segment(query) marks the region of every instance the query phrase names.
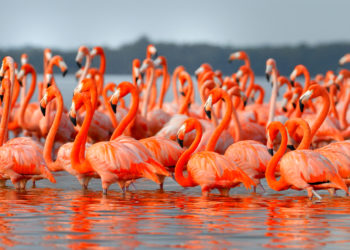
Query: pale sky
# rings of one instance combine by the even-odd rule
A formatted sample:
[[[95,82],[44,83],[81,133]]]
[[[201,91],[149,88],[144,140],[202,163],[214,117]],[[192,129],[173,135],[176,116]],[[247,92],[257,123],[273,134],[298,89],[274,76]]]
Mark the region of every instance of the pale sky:
[[[126,0],[122,1],[112,0],[97,1],[87,0],[82,1],[68,0],[9,0],[1,2],[1,23],[0,48],[16,47],[24,45],[57,48],[76,48],[82,44],[108,46],[116,48],[128,42],[134,41],[141,36],[145,35],[155,42],[167,42],[190,43],[203,42],[213,44],[237,46],[280,45],[293,45],[301,43],[314,44],[338,41],[350,42],[350,1],[344,0],[248,0],[237,1],[233,0],[168,0]]]

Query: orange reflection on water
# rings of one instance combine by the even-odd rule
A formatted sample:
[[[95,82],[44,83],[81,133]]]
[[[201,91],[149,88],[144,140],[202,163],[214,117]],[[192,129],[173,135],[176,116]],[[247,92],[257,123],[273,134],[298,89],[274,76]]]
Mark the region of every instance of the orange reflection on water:
[[[0,189],[0,246],[7,247],[20,246],[31,247],[62,247],[74,249],[120,247],[127,248],[150,247],[217,248],[302,248],[339,247],[350,243],[347,236],[350,231],[350,206],[347,197],[332,197],[325,196],[323,201],[318,203],[312,202],[303,196],[293,196],[278,194],[245,194],[222,197],[215,195],[203,199],[198,192],[165,191],[134,191],[123,195],[116,191],[111,191],[107,197],[102,196],[100,192],[75,190],[71,191],[46,188],[39,188],[20,193],[12,189]]]

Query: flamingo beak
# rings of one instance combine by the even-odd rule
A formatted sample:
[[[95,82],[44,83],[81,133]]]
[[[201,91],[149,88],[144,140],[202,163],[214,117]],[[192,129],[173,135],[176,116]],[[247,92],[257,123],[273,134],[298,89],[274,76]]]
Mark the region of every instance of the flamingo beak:
[[[283,112],[287,112],[288,111],[286,107],[282,107]]]
[[[295,83],[294,80],[291,80],[290,83],[292,87],[295,87]]]
[[[185,96],[185,92],[183,91],[182,91],[179,93],[183,96]]]
[[[21,87],[23,87],[23,84],[21,80],[19,79],[17,79],[18,82]]]
[[[270,81],[270,74],[266,73],[265,75],[266,77],[266,79],[269,83]]]
[[[270,155],[273,156],[274,153],[272,148],[269,148],[267,149]]]
[[[0,76],[0,81],[2,81],[4,77],[2,76]]]
[[[66,69],[66,70],[62,72],[62,76],[65,77],[68,72],[68,69]]]
[[[207,100],[204,106],[204,110],[208,118],[211,120],[211,115],[212,99],[212,95],[210,95]]]
[[[40,105],[40,109],[43,115],[44,117],[46,113],[46,108],[45,108]]]
[[[76,63],[80,70],[81,67],[82,69],[82,64],[78,61],[76,61]]]
[[[118,112],[117,111],[117,104],[113,104],[111,101],[110,104],[114,113]]]
[[[302,113],[304,109],[304,103],[303,105],[302,100],[299,100],[299,104],[300,110]]]
[[[69,117],[74,126],[78,125],[77,124],[76,117],[72,117],[70,113],[69,116]]]
[[[2,93],[0,96],[0,101],[3,102],[3,99],[4,95]]]
[[[182,140],[177,137],[177,141],[181,148],[183,148],[183,140]]]
[[[287,145],[287,148],[293,151],[297,149],[293,146],[295,145],[289,144],[291,145]]]
[[[292,105],[295,110],[297,104],[294,102],[293,101]]]

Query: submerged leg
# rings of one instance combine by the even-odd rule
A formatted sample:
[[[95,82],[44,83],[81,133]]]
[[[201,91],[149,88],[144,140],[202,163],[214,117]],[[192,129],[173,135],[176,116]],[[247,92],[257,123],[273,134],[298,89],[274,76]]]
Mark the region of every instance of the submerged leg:
[[[34,179],[32,179],[32,188],[36,188],[36,180]]]
[[[219,190],[219,191],[222,196],[229,196],[229,194],[230,188],[221,188],[217,190]]]

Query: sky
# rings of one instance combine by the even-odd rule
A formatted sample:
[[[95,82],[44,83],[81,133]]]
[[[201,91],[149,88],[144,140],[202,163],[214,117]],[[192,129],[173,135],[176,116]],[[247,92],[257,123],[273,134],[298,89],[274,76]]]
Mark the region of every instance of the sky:
[[[265,45],[295,45],[304,43],[312,45],[331,42],[350,42],[350,22],[349,18],[350,8],[350,1],[344,0],[334,0],[330,1],[320,0],[244,0],[240,1],[232,0],[175,0],[171,1],[163,0],[147,0],[142,1],[126,0],[101,0],[97,1],[87,0],[62,0],[58,1],[38,0],[13,0],[1,2],[1,23],[0,48],[7,48],[25,46],[34,46],[67,49],[76,48],[83,44],[108,46],[114,48],[133,41],[142,36],[147,36],[152,42],[205,43],[217,45],[222,45],[250,47]]]

